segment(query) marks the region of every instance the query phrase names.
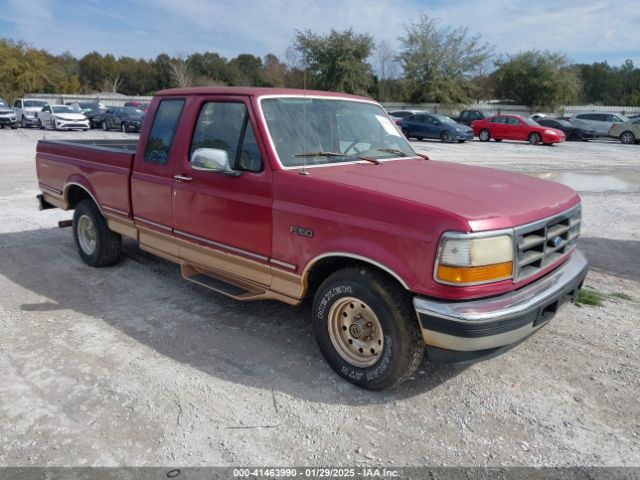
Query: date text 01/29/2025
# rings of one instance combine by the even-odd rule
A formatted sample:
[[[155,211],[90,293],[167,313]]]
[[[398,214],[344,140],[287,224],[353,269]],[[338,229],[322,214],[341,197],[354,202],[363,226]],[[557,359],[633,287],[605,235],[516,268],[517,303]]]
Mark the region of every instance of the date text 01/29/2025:
[[[250,478],[254,477],[273,478],[368,478],[397,478],[401,475],[398,469],[365,467],[361,468],[239,468],[233,469],[233,478]]]

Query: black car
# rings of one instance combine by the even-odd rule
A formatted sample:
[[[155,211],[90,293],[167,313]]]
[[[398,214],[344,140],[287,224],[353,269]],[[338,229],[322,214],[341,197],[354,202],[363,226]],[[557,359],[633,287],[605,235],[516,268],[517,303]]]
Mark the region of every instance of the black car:
[[[77,102],[67,102],[66,104],[79,112],[84,114],[89,120],[90,124],[90,128],[99,128],[102,124],[106,109],[98,101],[81,101]]]
[[[586,130],[575,126],[563,119],[551,119],[543,118],[536,121],[539,125],[560,130],[565,134],[567,141],[581,141],[596,138],[596,132],[593,130]]]
[[[109,130],[116,129],[120,130],[124,133],[129,132],[140,132],[143,120],[144,120],[144,112],[134,107],[110,107],[105,113],[102,123],[103,130]]]

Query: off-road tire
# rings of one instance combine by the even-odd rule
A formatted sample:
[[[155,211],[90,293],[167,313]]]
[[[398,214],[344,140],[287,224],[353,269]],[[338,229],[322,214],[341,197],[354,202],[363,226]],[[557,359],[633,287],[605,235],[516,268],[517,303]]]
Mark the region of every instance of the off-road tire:
[[[76,206],[73,218],[73,236],[81,259],[87,264],[93,267],[102,267],[112,265],[118,261],[121,253],[121,235],[110,230],[105,219],[96,205],[92,200],[83,200]],[[95,230],[95,248],[91,249],[83,248],[79,237],[83,234],[79,230],[79,224],[83,222],[87,222],[87,218]]]
[[[317,341],[326,360],[336,373],[348,381],[362,388],[373,390],[380,390],[397,386],[414,374],[424,356],[424,344],[410,295],[393,280],[384,274],[362,266],[343,268],[329,276],[320,286],[316,293],[312,311],[312,319]],[[362,367],[356,366],[345,359],[339,352],[331,336],[332,315],[347,315],[339,312],[338,306],[346,303],[345,309],[354,308],[353,304],[349,305],[350,297],[357,307],[369,308],[368,314],[373,313],[380,327],[381,342],[379,353],[368,357],[376,363]],[[351,327],[341,329],[350,332],[344,336],[351,335]]]

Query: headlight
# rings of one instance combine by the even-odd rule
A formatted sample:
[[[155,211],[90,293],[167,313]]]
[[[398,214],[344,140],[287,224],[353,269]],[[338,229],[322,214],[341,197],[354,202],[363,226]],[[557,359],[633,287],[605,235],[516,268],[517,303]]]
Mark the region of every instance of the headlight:
[[[512,278],[513,272],[513,241],[511,236],[506,234],[499,234],[491,236],[467,234],[447,232],[441,237],[434,274],[434,278],[437,282],[454,285],[472,285],[493,282]]]
[[[543,131],[545,132],[543,133],[550,135],[558,135],[558,133],[552,130],[547,129]]]

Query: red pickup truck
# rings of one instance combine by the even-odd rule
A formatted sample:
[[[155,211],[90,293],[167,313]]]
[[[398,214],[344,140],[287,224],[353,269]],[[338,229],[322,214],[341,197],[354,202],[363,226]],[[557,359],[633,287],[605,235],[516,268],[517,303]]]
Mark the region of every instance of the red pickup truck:
[[[184,278],[239,300],[274,299],[294,305],[313,297],[312,320],[321,351],[333,369],[350,382],[370,390],[395,386],[413,374],[425,352],[432,359],[467,361],[498,354],[544,326],[564,302],[574,299],[586,275],[587,263],[576,247],[581,221],[580,196],[563,185],[513,173],[430,160],[416,152],[378,104],[366,98],[335,93],[256,88],[195,88],[160,91],[151,103],[139,140],[39,141],[36,158],[41,208],[73,209],[73,233],[81,259],[91,266],[103,267],[118,261],[122,235],[138,240],[140,248],[179,264]]]

